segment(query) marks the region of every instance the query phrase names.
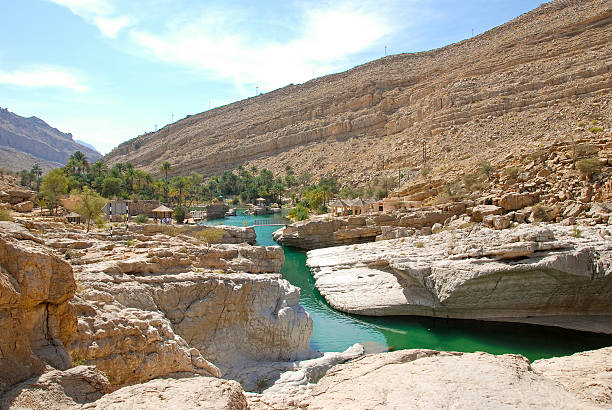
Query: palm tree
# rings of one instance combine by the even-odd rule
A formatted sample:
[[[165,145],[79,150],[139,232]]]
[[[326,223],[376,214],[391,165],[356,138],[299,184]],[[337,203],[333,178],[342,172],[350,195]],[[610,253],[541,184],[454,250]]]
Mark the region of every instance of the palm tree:
[[[168,173],[171,169],[172,168],[171,164],[167,161],[164,161],[162,165],[160,167],[160,171],[164,172],[165,174],[165,179],[168,180]]]
[[[42,173],[42,170],[37,162],[32,167],[30,173],[34,176],[36,184],[36,191],[39,191]]]
[[[174,190],[178,193],[179,205],[183,205],[183,196],[188,184],[187,178],[180,176],[178,177],[173,178],[172,182],[172,186]]]

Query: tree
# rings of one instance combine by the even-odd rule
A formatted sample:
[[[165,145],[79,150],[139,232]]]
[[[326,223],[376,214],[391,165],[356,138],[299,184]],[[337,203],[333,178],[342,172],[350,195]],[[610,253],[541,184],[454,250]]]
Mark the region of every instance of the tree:
[[[47,207],[51,212],[53,214],[55,210],[59,205],[61,197],[67,192],[68,186],[68,181],[61,168],[56,168],[50,172],[43,178],[41,186],[41,194]]]
[[[181,224],[184,222],[186,215],[186,209],[181,206],[177,206],[174,210],[173,214],[174,218],[177,222],[177,223]]]
[[[172,188],[174,191],[178,196],[178,205],[182,205],[184,201],[184,194],[188,186],[187,178],[185,177],[179,176],[172,179],[171,184]]]
[[[168,173],[171,169],[172,168],[171,164],[167,161],[164,161],[162,165],[160,167],[160,171],[164,172],[165,176],[165,179],[168,180]]]
[[[122,180],[119,178],[109,176],[104,179],[102,183],[102,195],[108,198],[111,198],[115,196],[121,195],[122,191]]]
[[[40,187],[42,172],[42,170],[37,162],[32,167],[30,171],[36,183],[36,191],[40,191]]]
[[[85,219],[87,224],[87,232],[89,232],[90,224],[92,220],[102,213],[102,207],[106,204],[107,200],[85,185],[83,192],[78,195],[75,207],[75,211]]]

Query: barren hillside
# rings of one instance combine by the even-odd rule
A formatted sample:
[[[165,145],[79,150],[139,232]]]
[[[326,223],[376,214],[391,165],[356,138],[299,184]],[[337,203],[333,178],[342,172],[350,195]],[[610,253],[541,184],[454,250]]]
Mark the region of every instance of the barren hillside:
[[[102,157],[98,152],[73,140],[72,134],[62,132],[52,127],[42,120],[36,117],[22,117],[5,109],[0,109],[0,167],[15,171],[26,169],[37,163],[46,171],[66,164],[71,154],[78,150],[84,153],[91,163]]]
[[[433,176],[452,177],[472,168],[482,157],[499,164],[512,153],[523,153],[561,141],[602,136],[609,133],[611,124],[610,92],[612,85],[612,0],[557,0],[474,38],[430,52],[389,56],[341,73],[318,78],[301,85],[294,85],[185,118],[158,131],[121,144],[105,158],[110,163],[130,161],[136,166],[155,173],[164,159],[173,164],[173,174],[185,174],[195,171],[209,175],[246,163],[281,171],[289,163],[299,173],[309,172],[315,175],[335,175],[346,183],[359,184],[379,175],[398,175],[398,168],[411,169],[406,178],[416,175],[422,161],[423,142],[426,146],[428,164],[433,168]],[[598,121],[599,135],[590,131],[592,121]]]

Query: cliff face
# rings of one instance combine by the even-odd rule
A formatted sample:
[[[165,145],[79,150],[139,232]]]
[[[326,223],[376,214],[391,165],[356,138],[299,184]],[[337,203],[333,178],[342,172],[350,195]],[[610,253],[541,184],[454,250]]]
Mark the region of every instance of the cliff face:
[[[346,72],[318,78],[301,85],[291,85],[275,91],[185,118],[154,133],[142,136],[122,144],[105,158],[110,163],[130,161],[137,166],[156,173],[161,161],[167,160],[174,166],[173,174],[186,174],[194,170],[209,175],[249,162],[281,172],[290,163],[298,173],[333,174],[347,182],[362,182],[382,174],[397,175],[397,168],[416,166],[422,159],[422,142],[426,142],[429,162],[446,164],[445,174],[473,165],[482,157],[493,159],[560,139],[589,135],[588,130],[575,128],[577,122],[598,119],[604,129],[610,126],[605,115],[612,79],[612,11],[606,0],[559,1],[546,4],[531,12],[477,37],[430,52],[391,56],[362,65]]]
[[[90,148],[74,141],[71,134],[64,133],[50,126],[42,120],[35,117],[25,118],[10,112],[6,109],[0,109],[0,163],[4,167],[13,170],[29,169],[34,163],[38,163],[45,171],[66,164],[70,156],[76,151],[81,150],[91,163],[100,158],[101,154]]]
[[[76,314],[69,301],[77,290],[71,266],[53,254],[51,250],[43,246],[41,240],[19,225],[9,222],[0,222],[0,334],[0,395],[11,386],[43,371],[47,363],[59,368],[66,368],[70,366],[70,359],[65,349],[76,330]]]

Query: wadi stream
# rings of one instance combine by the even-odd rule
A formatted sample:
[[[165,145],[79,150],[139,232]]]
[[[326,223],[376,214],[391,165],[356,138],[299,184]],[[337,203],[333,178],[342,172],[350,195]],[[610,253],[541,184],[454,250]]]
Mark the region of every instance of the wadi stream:
[[[307,265],[305,252],[283,246],[285,257],[285,263],[281,271],[284,278],[301,289],[300,302],[313,318],[314,330],[311,342],[311,348],[325,352],[342,351],[357,342],[367,344],[372,351],[380,351],[419,348],[439,350],[468,352],[483,351],[495,354],[515,353],[524,355],[531,360],[568,355],[581,351],[590,350],[612,345],[612,336],[599,334],[575,331],[558,328],[523,324],[460,320],[405,316],[397,317],[370,317],[344,314],[335,310],[329,306],[314,285],[314,280]],[[238,210],[237,215],[207,222],[208,226],[222,224],[237,226],[251,226],[256,220],[260,223],[264,220],[277,221],[280,217],[271,215],[249,216]],[[255,226],[258,245],[279,246],[272,238],[272,233],[281,226]]]

